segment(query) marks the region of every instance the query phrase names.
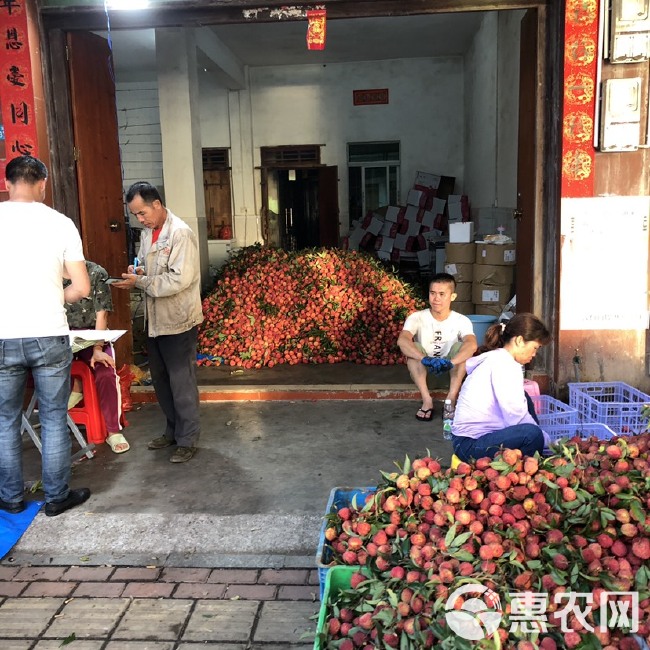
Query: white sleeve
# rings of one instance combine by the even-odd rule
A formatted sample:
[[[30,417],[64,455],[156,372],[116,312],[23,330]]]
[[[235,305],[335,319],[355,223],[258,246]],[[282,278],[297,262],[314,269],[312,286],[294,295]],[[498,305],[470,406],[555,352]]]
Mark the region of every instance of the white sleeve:
[[[420,321],[418,313],[414,312],[407,317],[403,326],[403,330],[409,332],[415,336],[419,333],[420,327]]]
[[[69,217],[64,217],[64,232],[65,242],[64,261],[81,261],[85,260],[81,238],[75,225]]]

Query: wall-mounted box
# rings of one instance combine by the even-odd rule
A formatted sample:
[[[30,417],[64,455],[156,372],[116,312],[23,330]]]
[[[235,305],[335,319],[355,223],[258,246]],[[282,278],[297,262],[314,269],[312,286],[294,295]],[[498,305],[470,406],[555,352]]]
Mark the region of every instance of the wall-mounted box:
[[[638,62],[650,58],[650,0],[612,0],[611,9],[610,38],[608,44],[610,50],[604,54],[613,63],[621,63]]]
[[[601,117],[600,150],[605,152],[626,151],[635,151],[640,144],[641,130],[641,114],[642,80],[639,76],[633,78],[610,79],[603,82],[603,93]]]

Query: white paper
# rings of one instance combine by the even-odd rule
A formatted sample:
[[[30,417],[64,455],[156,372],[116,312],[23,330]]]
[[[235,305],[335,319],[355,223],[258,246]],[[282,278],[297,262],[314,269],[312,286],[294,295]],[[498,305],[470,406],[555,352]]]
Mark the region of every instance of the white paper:
[[[444,268],[446,273],[453,275],[457,275],[457,268],[456,264],[452,263],[448,263],[450,264],[446,264]]]
[[[71,340],[75,338],[90,341],[97,341],[114,342],[127,332],[127,330],[107,330],[85,329],[81,329],[77,330],[70,330],[70,336]]]
[[[421,228],[421,224],[415,220],[409,220],[408,225],[407,236],[418,236]]]
[[[384,236],[390,235],[391,230],[393,226],[393,222],[387,221],[383,223],[380,233],[383,237]]]
[[[499,302],[499,294],[500,294],[499,290],[482,290],[481,294],[483,302]]]
[[[378,258],[385,261],[390,261],[391,257],[391,254],[385,251],[379,250],[377,253]]]

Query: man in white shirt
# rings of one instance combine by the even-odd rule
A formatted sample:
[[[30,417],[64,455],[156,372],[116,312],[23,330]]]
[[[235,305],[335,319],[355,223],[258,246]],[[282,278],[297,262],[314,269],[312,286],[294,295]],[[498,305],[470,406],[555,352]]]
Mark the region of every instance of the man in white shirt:
[[[451,310],[451,305],[456,296],[455,291],[456,284],[453,275],[441,273],[434,275],[429,285],[429,309],[416,312],[408,316],[396,343],[407,358],[407,367],[412,378],[422,397],[422,405],[416,414],[417,420],[430,421],[433,416],[433,400],[427,384],[428,367],[440,373],[449,368],[449,387],[447,398],[455,405],[465,373],[465,361],[473,355],[477,348],[477,341],[471,321],[467,317]]]
[[[87,488],[71,490],[69,484],[71,469],[71,444],[67,424],[67,405],[70,392],[70,370],[72,355],[64,302],[73,303],[88,295],[90,284],[85,264],[80,236],[73,222],[66,216],[44,205],[47,169],[41,161],[31,156],[20,156],[8,162],[5,173],[9,200],[0,204],[0,229],[3,234],[4,249],[0,261],[0,275],[3,279],[0,321],[0,499],[0,509],[10,513],[18,513],[24,509],[20,427],[25,386],[31,370],[39,406],[42,440],[42,480],[46,503],[45,515],[55,516],[87,500],[91,494]],[[63,277],[71,279],[70,285],[63,289]]]

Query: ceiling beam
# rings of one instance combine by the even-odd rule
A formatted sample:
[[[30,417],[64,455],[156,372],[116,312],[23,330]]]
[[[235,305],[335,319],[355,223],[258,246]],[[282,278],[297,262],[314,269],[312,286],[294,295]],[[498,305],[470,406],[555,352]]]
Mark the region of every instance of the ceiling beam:
[[[175,26],[200,27],[211,24],[258,23],[305,20],[306,10],[326,7],[328,19],[336,19],[399,16],[496,10],[529,9],[547,5],[547,0],[323,0],[319,3],[288,5],[280,0],[272,0],[262,6],[258,0],[209,0],[205,2],[184,1],[182,9],[175,3],[166,3],[149,10],[119,11],[113,10],[109,12],[111,29],[138,29]],[[40,6],[44,26],[49,29],[80,30],[105,30],[107,26],[107,17],[102,7],[54,7]]]
[[[244,66],[234,54],[216,35],[209,27],[200,27],[195,29],[195,37],[197,46],[214,64],[218,66],[220,74],[225,77],[226,86],[231,90],[241,90],[246,88],[246,80]]]

